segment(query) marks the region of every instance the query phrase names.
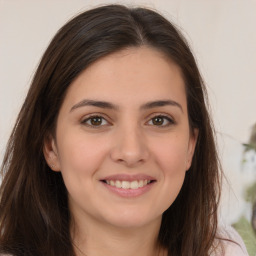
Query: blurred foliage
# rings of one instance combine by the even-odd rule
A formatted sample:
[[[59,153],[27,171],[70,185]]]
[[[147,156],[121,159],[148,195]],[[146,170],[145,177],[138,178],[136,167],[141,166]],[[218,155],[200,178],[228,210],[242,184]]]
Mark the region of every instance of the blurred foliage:
[[[248,220],[243,216],[238,220],[238,222],[232,225],[235,228],[242,238],[246,246],[249,256],[255,256],[256,254],[256,236],[252,227]]]
[[[256,200],[256,182],[254,183],[249,187],[246,190],[245,195],[245,199],[246,201],[251,203],[254,204]]]
[[[249,143],[247,144],[243,144],[244,148],[245,146],[245,151],[252,150],[254,150],[256,153],[256,123],[255,123],[252,128],[252,131],[250,136]]]
[[[245,200],[251,204],[252,206],[252,216],[251,223],[243,216],[239,217],[241,218],[232,226],[235,228],[242,238],[246,246],[249,256],[256,256],[256,181],[246,189],[244,196]],[[256,124],[254,124],[252,128],[252,130],[250,138],[248,143],[243,144],[244,148],[244,153],[249,152],[247,151],[252,151],[256,154]],[[244,158],[242,163],[246,163],[247,162]]]
[[[251,144],[243,143],[245,144],[241,144],[245,147],[245,152],[251,150],[252,150],[256,151],[256,145],[252,144]]]

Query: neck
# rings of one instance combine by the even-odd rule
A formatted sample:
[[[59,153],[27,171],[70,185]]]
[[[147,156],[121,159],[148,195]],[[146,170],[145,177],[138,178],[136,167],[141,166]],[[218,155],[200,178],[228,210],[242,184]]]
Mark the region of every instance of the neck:
[[[161,222],[161,218],[153,221],[145,226],[133,228],[122,228],[104,224],[102,223],[96,223],[92,220],[86,223],[86,224],[79,222],[79,225],[72,224],[72,234],[75,252],[77,256],[121,256],[162,256],[167,255],[158,243],[158,235]]]

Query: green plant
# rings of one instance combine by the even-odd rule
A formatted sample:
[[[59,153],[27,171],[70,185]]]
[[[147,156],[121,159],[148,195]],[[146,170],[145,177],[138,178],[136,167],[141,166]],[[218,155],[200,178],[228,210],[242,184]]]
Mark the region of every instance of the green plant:
[[[243,239],[246,246],[248,252],[250,256],[255,256],[256,254],[256,181],[248,187],[245,192],[244,196],[245,200],[251,204],[252,206],[252,212],[251,223],[244,217],[246,216],[241,216],[239,220],[235,223],[232,226],[236,229]],[[254,161],[256,162],[256,124],[252,127],[252,132],[249,141],[249,143],[245,143],[243,144],[244,148],[244,155],[249,151],[253,151],[254,157],[249,160]],[[248,159],[247,161],[244,157],[243,162],[243,164],[247,163]]]

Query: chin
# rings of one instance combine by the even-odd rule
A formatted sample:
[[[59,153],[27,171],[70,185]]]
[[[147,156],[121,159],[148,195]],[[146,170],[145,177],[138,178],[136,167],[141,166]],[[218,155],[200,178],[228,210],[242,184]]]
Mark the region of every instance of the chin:
[[[159,226],[160,225],[162,217],[162,213],[157,216],[152,216],[154,215],[149,216],[148,214],[144,214],[139,211],[131,212],[126,210],[113,216],[109,216],[108,220],[104,219],[112,225],[116,227],[127,229],[128,228],[138,228],[143,227],[147,225],[151,225],[153,223],[159,222]]]

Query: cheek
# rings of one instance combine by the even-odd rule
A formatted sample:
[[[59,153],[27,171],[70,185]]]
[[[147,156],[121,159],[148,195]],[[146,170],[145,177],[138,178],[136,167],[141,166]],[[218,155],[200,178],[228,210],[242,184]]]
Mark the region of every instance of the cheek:
[[[173,138],[167,139],[157,144],[153,147],[154,149],[154,154],[157,162],[163,171],[165,175],[169,175],[178,173],[186,171],[186,166],[188,154],[188,143],[186,139],[182,138],[179,138],[178,136]]]
[[[186,171],[187,153],[187,144],[186,140],[180,140],[179,138],[175,138],[170,140],[168,144],[167,141],[161,143],[161,145],[155,147],[155,160],[161,171],[163,183],[162,184],[161,197],[163,201],[164,209],[165,211],[173,203],[180,191],[184,181]]]
[[[105,155],[106,150],[103,145],[93,138],[82,136],[78,134],[70,135],[66,134],[66,136],[60,141],[59,146],[59,157],[61,168],[62,173],[70,173],[73,175],[85,176],[86,175],[93,175],[96,170],[103,160]]]
[[[99,168],[101,164],[104,159],[107,149],[100,143],[94,138],[90,138],[90,136],[85,136],[79,132],[70,134],[66,133],[58,143],[58,148],[59,158],[62,176],[66,187],[68,191],[71,202],[75,202],[81,205],[84,203],[78,201],[86,197],[88,201],[90,200],[94,185],[97,181],[96,175]]]

